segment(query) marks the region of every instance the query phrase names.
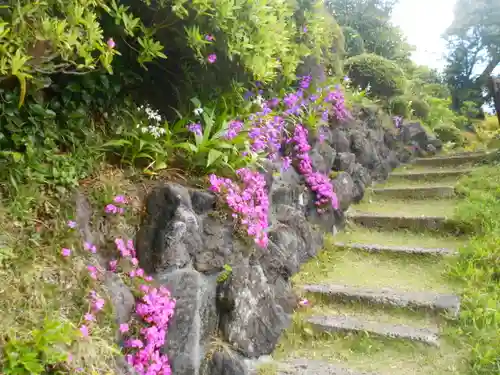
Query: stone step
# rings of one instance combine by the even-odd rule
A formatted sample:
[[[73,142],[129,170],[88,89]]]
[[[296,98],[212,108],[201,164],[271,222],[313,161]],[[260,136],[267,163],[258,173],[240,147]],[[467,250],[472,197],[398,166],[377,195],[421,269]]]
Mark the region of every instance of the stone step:
[[[372,304],[385,305],[396,307],[423,309],[446,313],[451,317],[457,317],[460,309],[460,298],[452,294],[443,294],[431,292],[407,292],[386,288],[378,289],[353,287],[344,285],[334,284],[314,284],[301,286],[305,292],[325,296],[333,299],[362,301],[367,302]]]
[[[366,332],[370,334],[390,338],[402,339],[420,342],[430,345],[439,346],[439,339],[438,335],[439,331],[437,327],[431,328],[420,328],[404,325],[389,324],[369,321],[347,316],[340,315],[338,316],[314,316],[307,319],[307,323],[311,324],[314,329],[327,332]]]
[[[399,172],[390,174],[389,178],[392,179],[420,180],[425,181],[437,180],[441,179],[457,177],[457,178],[471,173],[473,169],[448,169],[450,170],[421,171],[403,172]]]
[[[446,217],[436,216],[409,216],[394,214],[376,213],[372,213],[356,211],[348,211],[345,216],[356,224],[371,228],[380,228],[389,230],[398,229],[407,229],[419,231],[432,230],[447,230],[449,226],[449,223]]]
[[[282,362],[276,365],[277,368],[276,375],[377,375],[371,372],[357,371],[351,370],[343,366],[341,366],[324,361],[307,359],[295,359]]]
[[[465,164],[476,163],[487,159],[490,154],[488,153],[483,153],[479,154],[466,155],[446,156],[435,157],[423,158],[419,158],[415,159],[414,164],[421,166],[432,166],[436,167],[447,166],[460,166]]]
[[[370,189],[375,196],[382,197],[387,197],[399,199],[416,199],[439,198],[451,198],[455,196],[455,191],[454,187],[450,186],[414,186],[410,187],[396,187],[374,188]]]
[[[377,253],[382,252],[392,253],[407,254],[426,255],[447,256],[451,256],[459,254],[455,249],[439,248],[426,248],[418,247],[396,246],[392,246],[373,244],[349,243],[335,242],[334,245],[338,247]]]

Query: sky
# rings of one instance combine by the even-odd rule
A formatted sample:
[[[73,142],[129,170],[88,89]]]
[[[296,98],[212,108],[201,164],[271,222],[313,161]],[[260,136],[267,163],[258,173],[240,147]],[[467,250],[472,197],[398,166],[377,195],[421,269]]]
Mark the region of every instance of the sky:
[[[408,39],[409,43],[415,46],[416,50],[412,57],[417,64],[426,65],[432,68],[442,70],[445,62],[443,56],[447,45],[441,37],[453,20],[453,10],[456,0],[398,0],[400,1],[394,10],[392,19],[394,24],[401,27]]]

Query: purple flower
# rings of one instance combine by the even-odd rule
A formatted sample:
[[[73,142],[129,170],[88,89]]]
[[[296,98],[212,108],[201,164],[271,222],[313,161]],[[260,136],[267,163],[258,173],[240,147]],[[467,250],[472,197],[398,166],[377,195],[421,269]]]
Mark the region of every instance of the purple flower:
[[[301,89],[305,89],[309,88],[311,81],[312,81],[312,77],[309,75],[301,77],[299,85]]]
[[[206,34],[208,35],[205,35],[205,40],[208,41],[214,41],[214,37],[210,34]]]
[[[119,195],[115,196],[113,200],[115,202],[113,203],[122,204],[126,204],[127,202],[126,197],[123,195]]]
[[[236,137],[243,128],[244,127],[244,123],[240,121],[235,120],[231,120],[228,125],[228,129],[224,137],[229,140],[230,140]]]
[[[114,38],[109,38],[107,42],[108,47],[111,49],[115,48],[116,45],[113,39]]]
[[[403,117],[401,116],[395,116],[391,119],[393,119],[393,123],[395,127],[399,129],[401,126],[403,122]]]
[[[188,131],[189,131],[194,134],[200,136],[202,135],[202,129],[201,124],[197,123],[192,123],[187,126]]]
[[[288,170],[290,168],[292,161],[293,160],[289,157],[287,156],[282,158],[282,163],[281,170],[284,171]]]
[[[217,58],[216,54],[213,53],[209,55],[208,54],[207,61],[211,64],[216,63],[214,62],[218,59]]]
[[[305,33],[307,33],[308,29],[307,26],[304,25],[302,31]]]
[[[71,228],[75,228],[77,225],[78,224],[74,221],[71,220],[67,222],[68,227]]]
[[[61,251],[62,256],[67,257],[69,257],[71,254],[71,250],[67,248],[63,248]]]

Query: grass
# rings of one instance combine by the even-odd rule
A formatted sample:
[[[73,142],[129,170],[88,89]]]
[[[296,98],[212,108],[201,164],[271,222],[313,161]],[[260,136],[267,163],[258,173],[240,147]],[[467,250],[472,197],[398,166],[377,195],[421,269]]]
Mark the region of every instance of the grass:
[[[292,278],[293,282],[298,285],[320,283],[319,282],[351,285],[350,286],[379,288],[386,287],[404,291],[429,291],[448,292],[454,290],[447,282],[444,271],[448,263],[448,259],[438,259],[422,257],[411,255],[404,256],[389,254],[379,254],[375,255],[355,250],[342,250],[328,244],[324,251],[304,265],[299,273]]]
[[[385,182],[377,184],[373,187],[378,188],[383,188],[406,187],[416,187],[455,186],[459,179],[458,177],[452,177],[442,177],[437,180],[436,178],[432,179],[425,180],[412,180],[396,177],[398,178],[391,178]]]
[[[461,249],[458,261],[451,270],[450,274],[462,283],[463,290],[462,303],[462,311],[460,315],[458,335],[470,349],[471,355],[469,366],[469,373],[475,375],[488,375],[500,373],[500,166],[481,167],[470,176],[462,180],[459,187],[466,198],[458,207],[457,215],[461,220],[469,222],[476,232],[476,237]]]
[[[379,231],[358,226],[352,225],[347,228],[333,237],[334,242],[350,243],[371,244],[394,246],[420,247],[429,248],[440,248],[457,249],[465,244],[467,239],[453,236],[440,235],[434,232],[422,233],[417,233],[410,231],[401,230],[395,231]]]
[[[107,301],[104,311],[97,316],[98,321],[91,326],[91,336],[85,340],[79,337],[78,327],[83,323],[83,315],[89,311],[88,292],[95,289],[101,296],[106,297],[106,291],[90,279],[86,267],[96,262],[83,250],[82,241],[77,231],[69,229],[66,222],[76,216],[71,194],[62,191],[57,193],[37,186],[20,185],[17,194],[0,203],[0,278],[2,282],[0,293],[3,314],[0,320],[0,346],[3,350],[0,354],[0,364],[10,352],[39,352],[55,346],[62,362],[70,353],[73,359],[67,365],[70,372],[79,367],[87,369],[89,373],[104,374],[114,373],[115,357],[119,349],[114,342],[116,327],[112,305]],[[96,208],[100,210],[103,202],[109,202],[113,195],[127,188],[127,184],[119,174],[102,173],[87,189]],[[47,341],[47,348],[33,341],[37,334],[37,330],[42,330],[42,335]],[[68,259],[61,256],[62,247],[71,248],[72,254]],[[44,327],[44,321],[49,323],[53,328]],[[7,366],[3,371],[13,371]],[[60,331],[66,334],[54,334]],[[31,360],[31,366],[37,365]],[[49,363],[40,363],[43,367]]]
[[[398,200],[376,199],[367,197],[368,201],[352,206],[353,209],[362,212],[412,216],[444,216],[452,218],[458,201],[451,199],[431,199],[414,201],[410,200]]]

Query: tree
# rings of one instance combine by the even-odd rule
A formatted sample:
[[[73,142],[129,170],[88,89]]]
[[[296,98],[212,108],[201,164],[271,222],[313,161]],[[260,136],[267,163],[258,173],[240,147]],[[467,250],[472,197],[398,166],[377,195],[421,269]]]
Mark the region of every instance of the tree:
[[[391,60],[409,60],[412,48],[407,42],[401,30],[391,23],[391,12],[398,0],[329,0],[325,3],[334,15],[337,21],[341,26],[350,30],[354,30],[363,38],[364,50],[368,53],[373,53]]]
[[[500,2],[496,0],[457,0],[454,12],[454,20],[446,34],[449,44],[448,65],[446,69],[447,81],[452,92],[453,102],[453,107],[458,110],[463,102],[469,100],[475,101],[479,107],[487,100],[491,100],[492,96],[491,90],[485,98],[482,90],[488,87],[488,80],[495,69],[500,63]]]

